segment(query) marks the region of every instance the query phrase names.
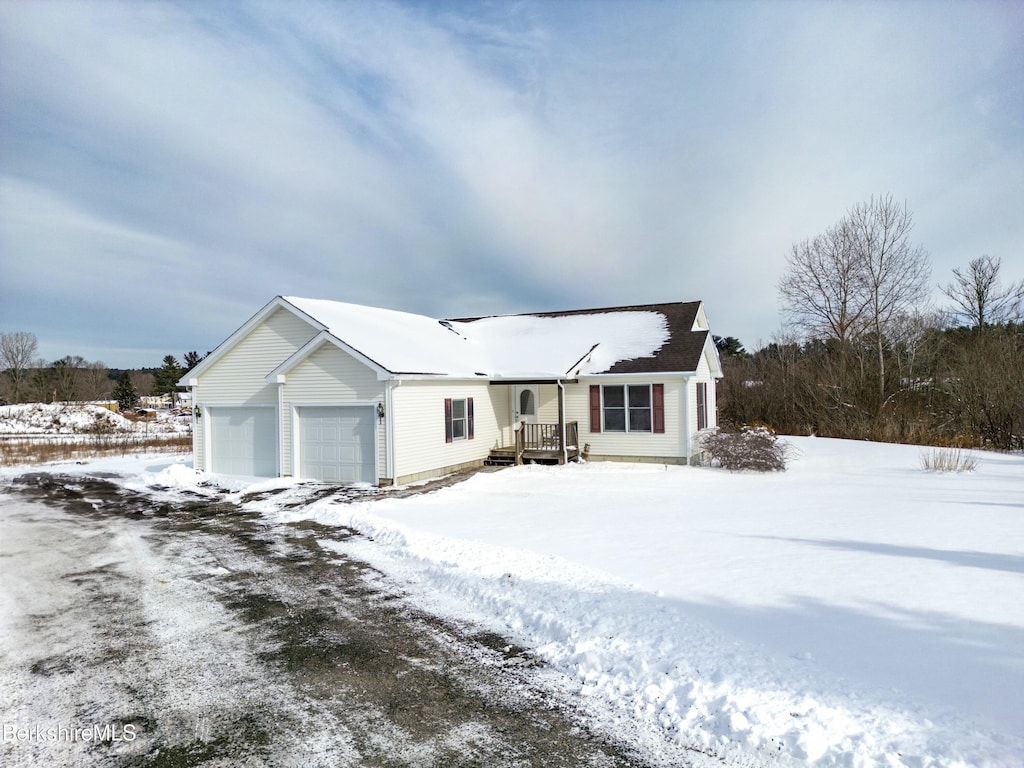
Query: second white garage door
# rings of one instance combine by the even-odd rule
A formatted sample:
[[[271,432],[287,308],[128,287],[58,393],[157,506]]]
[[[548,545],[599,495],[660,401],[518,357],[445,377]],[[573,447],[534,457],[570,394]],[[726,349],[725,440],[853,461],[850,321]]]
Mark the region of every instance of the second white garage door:
[[[375,463],[376,435],[375,414],[373,407],[356,406],[302,407],[298,409],[300,477],[339,483],[376,482]]]

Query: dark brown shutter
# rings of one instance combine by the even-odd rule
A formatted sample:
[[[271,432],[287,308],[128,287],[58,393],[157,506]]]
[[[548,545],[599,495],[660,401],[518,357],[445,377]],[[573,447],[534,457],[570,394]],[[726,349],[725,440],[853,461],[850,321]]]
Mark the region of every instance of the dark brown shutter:
[[[653,433],[665,433],[664,405],[664,384],[660,383],[652,384],[653,429]]]
[[[707,385],[703,382],[699,382],[696,387],[697,401],[697,426],[698,430],[704,430],[707,426]]]
[[[466,414],[467,424],[466,428],[467,434],[467,438],[471,440],[474,438],[474,412],[473,397],[468,397],[466,403]]]
[[[590,385],[590,432],[595,433],[601,432],[601,394],[599,385]]]
[[[452,407],[452,398],[445,398],[444,403],[445,431],[445,442],[449,443],[453,442]]]

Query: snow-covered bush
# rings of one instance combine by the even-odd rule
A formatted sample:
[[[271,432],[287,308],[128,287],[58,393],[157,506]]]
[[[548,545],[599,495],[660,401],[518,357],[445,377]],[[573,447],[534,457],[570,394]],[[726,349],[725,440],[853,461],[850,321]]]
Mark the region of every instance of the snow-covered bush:
[[[703,433],[699,436],[700,443],[712,466],[718,466],[730,470],[749,470],[762,472],[785,471],[788,454],[788,444],[779,440],[775,432],[765,425],[742,426],[739,430],[714,429]]]
[[[921,466],[925,471],[944,472],[973,472],[977,466],[977,460],[969,453],[964,452],[958,448],[934,448],[927,451],[922,451],[920,455]]]

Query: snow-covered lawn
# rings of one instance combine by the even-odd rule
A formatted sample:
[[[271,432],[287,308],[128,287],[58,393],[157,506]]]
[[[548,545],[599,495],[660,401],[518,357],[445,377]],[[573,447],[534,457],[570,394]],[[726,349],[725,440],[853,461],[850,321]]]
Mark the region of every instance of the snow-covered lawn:
[[[786,473],[758,475],[699,468],[599,463],[559,467],[524,467],[483,474],[431,494],[346,504],[326,499],[293,508],[308,488],[291,480],[265,481],[247,490],[287,485],[287,492],[249,503],[273,522],[305,518],[358,528],[367,538],[346,540],[344,549],[397,578],[429,609],[484,624],[529,648],[566,675],[598,725],[658,755],[664,743],[693,746],[736,765],[945,766],[1018,766],[1024,763],[1024,456],[980,453],[975,473],[939,474],[922,471],[916,447],[790,437],[798,452]],[[151,461],[134,467],[101,461],[75,471],[106,469],[135,472],[126,485],[207,491],[191,469]],[[232,482],[239,498],[248,486]]]
[[[359,553],[454,614],[471,610],[576,679],[581,694],[689,744],[737,757],[773,752],[811,762],[840,765],[1019,765],[1024,756],[1024,457],[978,452],[979,469],[966,475],[923,472],[918,447],[791,437],[799,452],[786,473],[757,475],[697,468],[610,464],[528,467],[482,475],[430,495],[343,506],[326,504],[271,514],[290,519],[298,515],[355,526],[375,540]]]

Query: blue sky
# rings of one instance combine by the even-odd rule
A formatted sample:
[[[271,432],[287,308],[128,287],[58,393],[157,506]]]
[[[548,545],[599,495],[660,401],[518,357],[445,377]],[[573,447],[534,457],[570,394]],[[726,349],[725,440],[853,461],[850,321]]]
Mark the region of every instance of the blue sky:
[[[164,354],[210,350],[276,294],[336,299],[446,317],[704,299],[714,331],[757,348],[780,329],[776,288],[790,245],[821,232],[871,195],[891,194],[915,213],[914,240],[931,253],[934,285],[982,253],[1001,257],[1007,278],[1024,278],[1024,2],[729,2],[265,3],[62,2],[0,0],[0,331],[33,331],[47,360],[73,353],[117,367],[158,365]]]

